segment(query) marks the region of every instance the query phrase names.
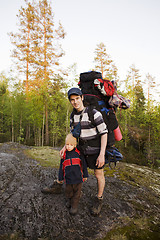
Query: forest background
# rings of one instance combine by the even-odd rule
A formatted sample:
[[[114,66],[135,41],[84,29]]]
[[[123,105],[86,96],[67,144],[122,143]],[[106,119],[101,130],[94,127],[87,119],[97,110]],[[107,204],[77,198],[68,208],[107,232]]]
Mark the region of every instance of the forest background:
[[[53,10],[48,0],[40,0],[38,1],[24,1],[24,5],[19,11],[17,17],[19,28],[17,33],[11,32],[9,34],[13,47],[12,56],[14,68],[8,73],[1,72],[0,77],[0,142],[4,142],[11,141],[29,145],[44,146],[51,146],[55,147],[64,145],[65,136],[69,130],[69,117],[72,109],[67,98],[67,91],[71,86],[76,86],[79,80],[79,76],[76,71],[76,66],[74,63],[69,69],[64,69],[59,60],[64,57],[64,53],[61,44],[66,34],[61,23],[57,27],[55,24]],[[117,109],[116,114],[123,137],[122,141],[115,143],[119,150],[123,153],[125,161],[155,167],[159,166],[160,160],[160,121],[160,103],[154,99],[152,94],[158,94],[158,86],[154,78],[151,74],[147,73],[144,79],[140,74],[140,70],[136,68],[133,63],[129,68],[125,79],[120,79],[118,75],[118,69],[111,57],[104,43],[100,42],[95,47],[94,56],[94,61],[95,65],[87,70],[96,70],[102,72],[103,78],[116,81],[119,94],[131,100],[131,105],[129,109],[125,110]]]

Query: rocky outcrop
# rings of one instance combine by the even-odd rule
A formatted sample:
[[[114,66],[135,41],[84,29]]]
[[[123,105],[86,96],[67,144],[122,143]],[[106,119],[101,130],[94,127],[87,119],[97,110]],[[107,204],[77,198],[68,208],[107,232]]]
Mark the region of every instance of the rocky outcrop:
[[[90,213],[89,209],[91,205],[92,199],[96,191],[96,181],[94,176],[90,175],[87,182],[83,184],[83,194],[79,206],[79,210],[77,216],[71,216],[66,208],[63,193],[58,195],[45,195],[41,193],[41,188],[46,185],[50,185],[57,176],[57,169],[41,167],[36,161],[27,157],[23,151],[29,147],[13,143],[5,143],[0,145],[0,232],[0,239],[12,239],[9,237],[22,240],[55,239],[59,240],[64,239],[84,239],[101,239],[109,232],[118,226],[124,226],[126,218],[130,219],[137,218],[152,218],[157,225],[160,219],[159,197],[159,193],[148,187],[130,183],[134,179],[128,179],[128,182],[119,179],[117,174],[113,177],[106,177],[106,184],[104,196],[104,203],[102,213],[97,217],[93,217]]]

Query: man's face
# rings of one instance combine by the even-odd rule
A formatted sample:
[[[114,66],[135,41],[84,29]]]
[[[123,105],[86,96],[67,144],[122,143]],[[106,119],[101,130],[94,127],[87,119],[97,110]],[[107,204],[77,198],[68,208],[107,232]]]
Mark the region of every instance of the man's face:
[[[84,106],[83,103],[82,99],[83,101],[83,95],[82,97],[78,95],[71,95],[70,97],[70,101],[72,105],[78,112],[83,110]]]

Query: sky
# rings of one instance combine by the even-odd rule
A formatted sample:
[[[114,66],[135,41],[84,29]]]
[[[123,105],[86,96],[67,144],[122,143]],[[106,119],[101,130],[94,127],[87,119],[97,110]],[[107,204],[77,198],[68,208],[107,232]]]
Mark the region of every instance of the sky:
[[[143,79],[145,79],[146,74],[151,74],[155,79],[157,83],[160,83],[160,0],[51,0],[54,16],[54,20],[56,24],[60,21],[66,33],[66,36],[62,44],[65,55],[62,60],[62,64],[64,68],[70,66],[74,63],[77,63],[77,74],[94,69],[94,63],[95,51],[97,44],[103,42],[105,45],[108,53],[118,69],[118,74],[121,80],[125,79],[130,66],[134,64],[137,69],[139,69]],[[10,56],[12,47],[9,36],[6,33],[11,32],[17,33],[18,29],[17,25],[18,21],[16,16],[21,6],[25,6],[24,0],[0,0],[0,56],[0,72],[4,71],[8,71],[11,65],[11,60]]]

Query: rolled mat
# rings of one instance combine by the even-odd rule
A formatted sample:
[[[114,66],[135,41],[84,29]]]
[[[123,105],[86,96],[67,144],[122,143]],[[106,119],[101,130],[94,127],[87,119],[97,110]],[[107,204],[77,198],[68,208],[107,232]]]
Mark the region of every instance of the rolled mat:
[[[115,139],[116,141],[120,141],[122,138],[122,136],[119,126],[117,128],[113,130],[114,132]]]

